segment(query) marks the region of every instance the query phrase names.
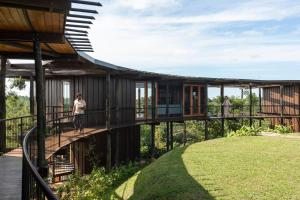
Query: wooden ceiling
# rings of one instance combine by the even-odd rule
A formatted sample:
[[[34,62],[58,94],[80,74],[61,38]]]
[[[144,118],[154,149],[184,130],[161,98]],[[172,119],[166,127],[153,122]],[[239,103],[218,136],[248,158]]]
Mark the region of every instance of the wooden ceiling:
[[[100,6],[101,4],[93,1],[73,0],[0,0],[0,55],[5,56],[8,58],[33,58],[33,41],[37,36],[41,42],[41,46],[43,59],[47,59],[68,58],[73,56],[77,56],[77,51],[92,51],[91,46],[87,37],[87,31],[81,29],[90,28],[79,23],[91,23],[90,21],[74,20],[83,18],[93,19],[93,16],[79,15],[77,14],[78,12],[91,13],[97,13],[97,11],[84,9],[79,9],[73,8],[72,4],[82,4],[96,6]],[[79,41],[73,39],[75,35],[77,40],[80,35]],[[68,17],[73,17],[73,21],[72,19],[68,21]],[[74,11],[77,12],[76,14],[70,12]],[[70,21],[74,23],[66,23]]]

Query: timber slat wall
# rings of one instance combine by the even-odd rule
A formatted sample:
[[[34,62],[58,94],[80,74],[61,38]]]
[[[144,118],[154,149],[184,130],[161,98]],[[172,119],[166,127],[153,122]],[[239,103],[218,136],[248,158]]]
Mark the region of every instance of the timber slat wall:
[[[299,110],[300,106],[300,97],[299,99],[300,86],[298,85],[293,85],[289,86],[283,86],[283,107],[282,105],[283,110],[283,114],[284,116],[293,115],[298,115],[300,114]],[[263,113],[267,114],[271,114],[280,116],[281,111],[280,100],[280,88],[279,86],[277,87],[269,87],[263,88],[263,99],[262,104],[263,108],[262,109]],[[299,131],[300,130],[299,123],[299,119],[295,118],[286,119],[286,117],[283,121],[284,125],[287,125],[292,127],[295,131]],[[280,124],[280,118],[276,119],[272,119],[270,120],[272,125]]]

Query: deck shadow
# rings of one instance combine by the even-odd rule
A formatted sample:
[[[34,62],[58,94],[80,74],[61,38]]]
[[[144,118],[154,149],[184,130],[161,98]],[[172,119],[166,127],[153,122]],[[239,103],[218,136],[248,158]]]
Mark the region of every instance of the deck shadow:
[[[129,197],[125,197],[125,192],[128,186],[124,186],[123,190],[115,199],[142,200],[174,200],[178,199],[191,200],[214,200],[215,198],[200,184],[189,174],[185,166],[182,156],[187,147],[176,149],[168,153],[168,160],[165,155],[159,159],[149,166],[143,169],[137,176],[136,180],[134,184],[133,194]],[[168,173],[164,175],[163,171],[167,171]]]

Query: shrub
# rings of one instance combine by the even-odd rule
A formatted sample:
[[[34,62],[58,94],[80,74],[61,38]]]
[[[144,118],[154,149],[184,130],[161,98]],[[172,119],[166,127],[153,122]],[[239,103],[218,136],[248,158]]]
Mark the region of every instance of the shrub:
[[[253,127],[246,126],[242,126],[239,130],[230,132],[227,136],[227,137],[231,137],[246,136],[255,136],[259,135],[260,131],[261,133],[261,128],[257,128],[252,126]]]
[[[121,166],[110,171],[110,172],[106,173],[104,168],[94,168],[90,175],[80,177],[77,175],[72,175],[65,184],[57,188],[56,192],[57,192],[61,200],[78,200],[101,199],[110,199],[114,197],[114,192],[113,194],[114,189],[120,185],[126,180],[137,172],[141,168],[138,164],[134,163],[130,163],[127,165]]]
[[[276,125],[275,126],[274,131],[279,134],[287,134],[293,132],[292,128],[290,126]]]

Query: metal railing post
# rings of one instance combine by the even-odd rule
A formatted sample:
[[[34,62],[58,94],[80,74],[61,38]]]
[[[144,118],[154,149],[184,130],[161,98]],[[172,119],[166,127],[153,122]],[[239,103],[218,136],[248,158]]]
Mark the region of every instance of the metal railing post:
[[[58,137],[59,141],[59,148],[61,145],[61,119],[58,119],[58,129],[59,139]]]
[[[23,117],[21,117],[20,120],[21,121],[20,126],[20,146],[22,146],[23,134]]]

